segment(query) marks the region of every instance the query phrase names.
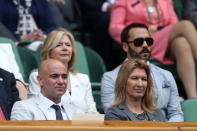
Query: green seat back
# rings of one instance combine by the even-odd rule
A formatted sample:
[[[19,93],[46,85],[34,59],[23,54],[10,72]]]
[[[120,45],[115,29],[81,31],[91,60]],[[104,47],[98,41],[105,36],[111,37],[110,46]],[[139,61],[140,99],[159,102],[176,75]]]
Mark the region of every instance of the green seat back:
[[[179,19],[179,20],[183,19],[183,12],[182,14],[183,10],[183,5],[182,0],[175,0],[173,1],[174,3],[174,9]]]
[[[194,98],[186,100],[185,101],[181,103],[181,107],[184,114],[184,121],[193,121],[197,122],[197,98]]]
[[[89,72],[88,64],[84,48],[82,44],[78,41],[76,43],[76,61],[75,68],[78,72],[86,74],[89,76],[90,73]]]
[[[106,67],[103,61],[103,60],[99,54],[93,50],[87,47],[84,47],[88,63],[89,70],[90,76],[90,81],[93,82],[101,82],[101,79],[104,72],[106,72]]]
[[[36,51],[32,51],[33,54],[38,64],[40,65],[41,61],[41,57],[40,52],[41,52],[41,48],[38,48]]]
[[[96,103],[97,110],[101,113],[104,113],[101,102],[101,93],[100,89],[101,85],[101,79],[104,72],[106,72],[106,67],[103,61],[103,60],[98,53],[91,49],[87,47],[84,47],[88,63],[89,70],[90,74],[90,78],[92,89],[93,96]]]
[[[34,52],[24,47],[20,46],[18,46],[19,55],[22,61],[23,66],[24,70],[25,79],[24,79],[27,83],[28,81],[28,79],[30,74],[33,69],[38,68],[38,64],[39,64],[34,55]]]
[[[18,65],[20,71],[25,81],[25,73],[23,72],[25,72],[23,68],[22,61],[20,58],[19,53],[17,49],[17,47],[14,42],[14,41],[11,40],[11,39],[3,37],[0,37],[0,43],[9,44],[11,45],[13,53],[14,53],[16,61]]]
[[[94,100],[96,103],[96,107],[98,112],[102,114],[104,113],[104,112],[101,102],[101,91],[99,90],[92,90],[92,95],[93,93]]]

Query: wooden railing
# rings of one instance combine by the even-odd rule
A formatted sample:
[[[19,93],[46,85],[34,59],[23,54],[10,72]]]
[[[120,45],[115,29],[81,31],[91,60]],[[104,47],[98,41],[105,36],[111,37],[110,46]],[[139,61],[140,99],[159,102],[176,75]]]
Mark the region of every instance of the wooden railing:
[[[147,122],[143,122],[123,121],[91,121],[87,120],[81,121],[74,120],[76,121],[0,121],[0,131],[197,131],[197,122]]]

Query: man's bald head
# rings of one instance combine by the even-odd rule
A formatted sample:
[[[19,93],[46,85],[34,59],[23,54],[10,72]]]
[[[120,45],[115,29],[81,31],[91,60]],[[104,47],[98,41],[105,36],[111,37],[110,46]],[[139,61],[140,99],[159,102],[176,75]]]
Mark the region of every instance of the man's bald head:
[[[66,65],[60,61],[55,59],[46,59],[48,60],[44,60],[40,65],[38,70],[39,74],[43,74],[41,73],[45,72],[55,64],[52,63],[60,64],[64,66],[65,66],[65,70],[67,71],[67,65]]]
[[[60,61],[55,59],[48,59],[44,61],[43,61],[40,66],[39,71],[38,80],[41,87],[41,93],[46,97],[53,101],[53,102],[58,103],[61,101],[61,97],[65,92],[67,88],[67,65],[66,65]]]

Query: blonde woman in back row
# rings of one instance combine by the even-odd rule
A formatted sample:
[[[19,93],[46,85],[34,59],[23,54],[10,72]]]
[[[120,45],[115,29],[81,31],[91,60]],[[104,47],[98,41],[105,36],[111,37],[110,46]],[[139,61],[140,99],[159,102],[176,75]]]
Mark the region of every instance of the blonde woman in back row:
[[[82,74],[75,71],[73,67],[74,67],[76,56],[76,50],[75,41],[73,35],[68,31],[62,28],[60,28],[51,32],[48,36],[44,42],[43,46],[41,49],[41,59],[44,60],[51,58],[60,60],[61,61],[68,65],[69,74],[68,79],[68,85],[66,93],[62,96],[62,101],[70,104],[73,105],[73,112],[78,113],[98,113],[96,109],[96,105],[93,98],[91,86],[89,78],[86,74]],[[38,83],[37,78],[38,72],[31,72],[29,80],[30,84],[28,90],[28,96],[31,97],[38,94],[40,91],[40,87]]]

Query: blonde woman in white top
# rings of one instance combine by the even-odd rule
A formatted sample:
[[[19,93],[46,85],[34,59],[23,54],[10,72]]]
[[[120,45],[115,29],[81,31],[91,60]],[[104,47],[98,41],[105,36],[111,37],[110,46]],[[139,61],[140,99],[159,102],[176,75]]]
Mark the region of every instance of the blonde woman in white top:
[[[75,63],[76,52],[75,41],[73,35],[68,31],[62,28],[60,28],[51,32],[46,39],[41,50],[41,59],[43,60],[51,58],[57,59],[63,62],[68,65],[69,73],[68,81],[68,85],[66,93],[62,96],[62,101],[66,103],[69,103],[73,105],[73,112],[78,113],[98,113],[96,109],[96,105],[93,98],[91,86],[89,78],[86,74],[82,74],[77,72],[73,69],[73,67]],[[28,93],[29,97],[36,95],[40,92],[40,87],[38,83],[37,78],[38,72],[32,72],[29,79],[30,84],[29,86]]]

